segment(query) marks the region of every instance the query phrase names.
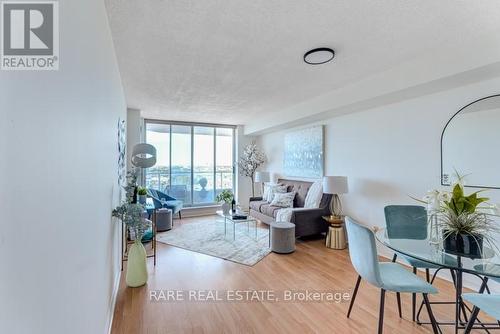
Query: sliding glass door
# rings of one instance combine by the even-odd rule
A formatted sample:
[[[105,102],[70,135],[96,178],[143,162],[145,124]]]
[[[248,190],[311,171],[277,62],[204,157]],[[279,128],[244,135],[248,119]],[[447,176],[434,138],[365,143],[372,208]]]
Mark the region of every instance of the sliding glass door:
[[[192,157],[191,153],[192,141],[192,127],[181,125],[171,125],[171,155],[170,159],[171,181],[163,191],[176,199],[184,201],[184,203],[191,203],[192,167]]]
[[[215,128],[216,133],[215,142],[216,147],[215,154],[215,174],[216,196],[225,189],[233,189],[234,183],[234,149],[234,129],[222,128]]]
[[[215,152],[214,143],[214,133],[215,129],[211,127],[200,127],[196,126],[194,129],[193,164],[194,168],[193,183],[193,204],[213,203],[215,202],[214,185],[214,156]]]
[[[201,206],[214,204],[216,195],[225,189],[234,190],[234,127],[183,123],[171,123],[146,120],[146,142],[156,147],[158,157],[156,166],[145,170],[145,187],[153,188],[164,192],[175,198],[183,201],[185,206]]]

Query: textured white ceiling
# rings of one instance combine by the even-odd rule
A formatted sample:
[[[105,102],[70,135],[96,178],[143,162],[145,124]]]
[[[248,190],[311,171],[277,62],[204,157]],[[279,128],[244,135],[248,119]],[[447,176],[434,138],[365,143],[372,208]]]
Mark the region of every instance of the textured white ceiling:
[[[299,103],[355,82],[403,63],[432,53],[438,56],[442,46],[464,45],[481,38],[485,34],[500,33],[500,0],[463,1],[455,0],[363,0],[300,0],[200,0],[196,1],[180,0],[106,0],[106,4],[123,82],[129,107],[141,109],[144,117],[176,120],[244,124],[283,110]],[[320,46],[333,47],[337,53],[334,62],[314,67],[304,63],[302,57],[305,51]]]

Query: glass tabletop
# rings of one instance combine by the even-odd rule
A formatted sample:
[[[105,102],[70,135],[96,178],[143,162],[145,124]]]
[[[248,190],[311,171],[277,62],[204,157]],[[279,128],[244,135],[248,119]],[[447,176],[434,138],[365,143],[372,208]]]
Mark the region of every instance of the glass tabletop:
[[[234,218],[232,213],[227,214],[224,214],[222,210],[218,210],[217,212],[216,210],[216,214],[230,221],[235,223],[248,222],[256,222],[256,219],[247,214],[248,213],[238,211],[234,214],[239,215],[246,216],[247,218],[236,219]]]
[[[430,242],[428,238],[414,239],[416,238],[406,238],[400,235],[396,238],[388,236],[386,228],[382,228],[375,232],[376,239],[381,243],[396,252],[415,259],[443,267],[463,270],[463,271],[496,278],[500,278],[500,254],[489,247],[483,246],[482,256],[473,258],[463,255],[459,255],[446,252],[440,244],[434,244]]]

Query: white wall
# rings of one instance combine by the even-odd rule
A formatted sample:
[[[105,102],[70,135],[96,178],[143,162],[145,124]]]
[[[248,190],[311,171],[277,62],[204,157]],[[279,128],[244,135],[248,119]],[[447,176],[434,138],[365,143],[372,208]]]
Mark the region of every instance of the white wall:
[[[126,107],[103,1],[95,0],[60,0],[60,70],[52,72],[0,72],[0,264],[0,321],[2,333],[30,334],[107,333],[112,308],[112,297],[119,271],[119,246],[118,224],[111,219],[111,210],[118,202],[117,171],[117,119],[126,117]]]
[[[441,132],[448,119],[463,106],[477,98],[499,93],[500,79],[495,79],[455,89],[357,113],[341,116],[317,123],[326,125],[325,146],[325,175],[346,175],[349,179],[350,192],[343,197],[344,212],[366,224],[374,226],[385,226],[383,207],[389,204],[416,204],[409,196],[421,197],[429,190],[440,187],[440,140]],[[282,171],[283,148],[283,136],[285,132],[281,131],[264,135],[259,138],[259,142],[264,148],[269,160],[265,170],[278,173]],[[486,192],[493,202],[500,203],[500,190]],[[496,153],[497,165],[500,165],[500,157]]]

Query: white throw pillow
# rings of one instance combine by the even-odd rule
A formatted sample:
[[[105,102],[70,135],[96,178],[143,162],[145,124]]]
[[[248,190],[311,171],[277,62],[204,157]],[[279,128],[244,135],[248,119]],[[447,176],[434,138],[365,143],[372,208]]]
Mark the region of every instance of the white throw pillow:
[[[263,200],[267,200],[268,196],[269,198],[269,193],[271,189],[271,187],[275,186],[280,185],[280,184],[269,182],[265,182],[264,184],[264,188],[263,192],[262,197]]]
[[[281,208],[283,209],[278,209],[276,213],[276,219],[275,217],[276,222],[291,222],[291,218],[294,211],[294,210],[298,210],[294,208]]]
[[[296,194],[295,192],[292,192],[288,193],[275,193],[274,198],[270,204],[272,206],[276,206],[286,208],[292,208],[293,206],[293,202]]]
[[[309,189],[307,194],[305,200],[304,208],[319,208],[320,204],[323,194],[323,188],[322,181],[317,181],[313,183]]]
[[[269,187],[269,191],[266,198],[262,198],[265,200],[269,203],[272,202],[276,193],[286,193],[287,191],[287,186],[285,185],[270,185]]]

